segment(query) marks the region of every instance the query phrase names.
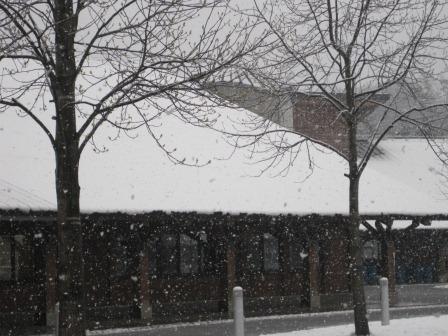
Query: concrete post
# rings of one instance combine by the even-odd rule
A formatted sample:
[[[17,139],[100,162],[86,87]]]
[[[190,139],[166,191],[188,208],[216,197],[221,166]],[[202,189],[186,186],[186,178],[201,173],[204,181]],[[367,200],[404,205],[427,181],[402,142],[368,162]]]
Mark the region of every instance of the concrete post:
[[[244,318],[243,295],[243,289],[240,287],[234,287],[233,290],[233,301],[234,323],[234,336],[244,336]]]
[[[389,325],[390,318],[389,309],[389,296],[388,279],[383,277],[379,280],[380,284],[381,296],[381,324],[384,325]]]

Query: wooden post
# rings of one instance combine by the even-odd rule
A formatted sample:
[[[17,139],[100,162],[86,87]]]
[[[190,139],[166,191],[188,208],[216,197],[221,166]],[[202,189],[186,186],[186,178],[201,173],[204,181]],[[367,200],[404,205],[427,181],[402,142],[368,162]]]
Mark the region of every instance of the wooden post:
[[[395,257],[396,251],[394,242],[392,240],[388,240],[386,244],[387,246],[387,262],[386,269],[387,273],[386,276],[388,279],[390,304],[394,306],[397,302],[396,284],[395,263]]]
[[[226,265],[227,267],[227,299],[228,317],[231,318],[233,317],[233,289],[236,284],[236,251],[234,243],[229,241],[227,247],[226,259],[227,261]]]
[[[319,253],[318,246],[317,242],[310,242],[309,251],[309,269],[310,301],[310,310],[315,311],[320,310],[321,304],[320,304],[319,281],[320,277],[319,272]]]
[[[282,273],[283,277],[289,273],[291,269],[290,260],[290,239],[294,239],[285,235],[280,235],[279,238],[279,256],[281,275]],[[297,257],[299,256],[294,256]]]
[[[439,249],[439,253],[437,261],[437,278],[438,282],[447,282],[448,280],[448,271],[447,267],[448,255],[448,246],[440,246]]]
[[[55,336],[58,336],[59,334],[59,329],[60,323],[59,318],[60,314],[60,304],[58,301],[55,306],[55,315],[54,332]]]
[[[46,326],[55,326],[57,317],[56,306],[57,297],[56,292],[57,292],[56,281],[57,274],[56,237],[54,236],[50,236],[47,241],[46,248],[46,313]]]
[[[152,314],[151,295],[150,290],[149,267],[149,262],[151,262],[149,259],[149,252],[146,244],[143,248],[142,254],[141,254],[139,263],[140,285],[140,292],[141,314],[141,319],[148,322],[152,322]]]

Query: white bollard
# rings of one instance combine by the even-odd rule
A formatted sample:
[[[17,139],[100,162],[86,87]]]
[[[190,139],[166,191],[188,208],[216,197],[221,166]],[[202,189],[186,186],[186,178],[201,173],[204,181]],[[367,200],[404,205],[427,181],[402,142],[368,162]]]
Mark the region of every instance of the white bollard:
[[[233,302],[234,324],[234,336],[244,336],[244,319],[243,296],[243,289],[240,287],[234,287],[233,290]]]
[[[384,277],[379,280],[380,285],[381,297],[381,323],[384,327],[384,325],[390,325],[389,300],[388,279]]]

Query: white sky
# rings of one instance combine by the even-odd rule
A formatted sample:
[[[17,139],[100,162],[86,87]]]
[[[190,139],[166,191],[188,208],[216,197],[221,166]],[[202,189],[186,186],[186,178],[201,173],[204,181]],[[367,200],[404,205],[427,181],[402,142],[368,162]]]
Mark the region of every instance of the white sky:
[[[121,211],[179,210],[279,213],[348,213],[348,182],[344,174],[347,168],[345,162],[334,154],[313,149],[312,154],[315,164],[314,173],[310,175],[306,152],[296,160],[294,167],[286,177],[272,177],[273,173],[254,178],[263,166],[249,165],[242,152],[237,152],[230,160],[213,160],[217,157],[226,157],[233,150],[220,137],[209,130],[188,127],[167,116],[160,131],[164,134],[164,140],[171,148],[175,147],[188,159],[197,157],[204,162],[213,159],[212,164],[202,168],[193,168],[172,165],[143,129],[137,139],[122,138],[114,142],[108,140],[109,133],[106,129],[95,139],[100,145],[104,144],[109,149],[107,153],[95,154],[90,147],[86,148],[80,165],[81,205],[83,211]],[[412,140],[391,140],[383,144],[388,153],[387,160],[373,160],[361,180],[361,211],[365,213],[399,212],[424,214],[443,213],[448,207],[445,179],[441,174],[441,167],[424,141]],[[19,118],[10,110],[0,115],[0,206],[10,208],[48,208],[55,204],[54,177],[54,157],[48,140],[30,119]],[[45,115],[46,122],[51,123],[51,109],[38,111],[38,115]],[[244,113],[236,110],[222,109],[223,116]]]

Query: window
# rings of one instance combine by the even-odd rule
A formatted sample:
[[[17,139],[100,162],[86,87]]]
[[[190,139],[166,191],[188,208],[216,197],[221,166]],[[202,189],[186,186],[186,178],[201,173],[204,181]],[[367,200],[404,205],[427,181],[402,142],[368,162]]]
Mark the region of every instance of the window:
[[[11,280],[12,276],[12,262],[11,258],[12,252],[12,246],[11,242],[10,237],[4,236],[0,236],[0,280]]]
[[[112,242],[110,250],[110,270],[112,278],[121,278],[129,274],[129,267],[131,263],[131,258],[126,241],[122,237],[118,236]]]
[[[262,243],[259,235],[254,235],[249,237],[247,243],[243,252],[243,268],[247,270],[252,272],[257,271],[261,271],[262,267],[263,257],[261,247],[262,249]]]
[[[243,269],[244,269],[250,272],[276,272],[280,270],[279,255],[279,243],[276,237],[269,233],[265,233],[262,235],[251,235],[247,237],[247,241],[243,244],[242,253],[242,259]]]
[[[380,244],[378,241],[374,240],[369,240],[364,243],[363,248],[363,258],[364,260],[369,259],[378,259],[380,254]]]
[[[160,259],[161,273],[167,275],[174,274],[178,274],[178,267],[179,261],[177,249],[177,235],[171,235],[165,234],[161,236],[161,248]]]
[[[148,248],[149,254],[149,273],[152,275],[160,274],[165,275],[187,275],[207,273],[213,272],[215,265],[211,262],[212,254],[208,246],[207,236],[205,232],[200,232],[196,234],[163,234],[150,240]]]
[[[264,267],[264,271],[269,272],[275,272],[280,269],[279,260],[279,246],[278,239],[268,233],[263,234],[264,240],[263,252]]]
[[[379,272],[378,259],[380,255],[380,243],[375,240],[371,240],[364,243],[363,248],[363,269],[364,283],[368,285],[372,285],[377,284],[378,272]],[[400,276],[397,277],[400,278]]]
[[[149,274],[151,275],[155,275],[157,274],[158,264],[158,240],[157,238],[153,238],[151,239],[150,239],[148,244],[149,264]]]
[[[299,271],[303,269],[308,267],[307,262],[308,264],[308,252],[305,243],[297,239],[291,239],[289,242],[289,266],[291,271]]]
[[[31,239],[23,235],[15,235],[13,236],[0,236],[0,281],[13,281],[22,280],[32,276],[34,267],[33,262],[33,253]]]
[[[198,273],[199,264],[198,261],[199,257],[198,250],[198,241],[191,238],[184,234],[180,234],[180,270],[182,274],[191,274]]]

